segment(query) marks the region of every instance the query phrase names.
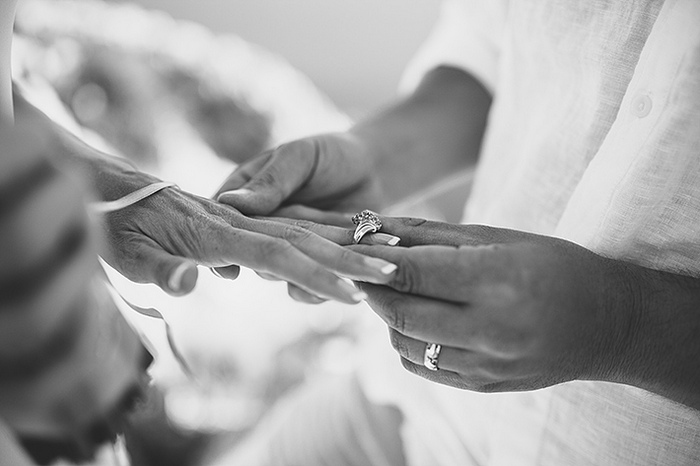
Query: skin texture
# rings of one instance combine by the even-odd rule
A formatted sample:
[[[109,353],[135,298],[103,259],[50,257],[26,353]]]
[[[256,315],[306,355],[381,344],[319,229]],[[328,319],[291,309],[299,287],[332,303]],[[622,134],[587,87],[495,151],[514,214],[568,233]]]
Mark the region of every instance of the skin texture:
[[[218,191],[218,201],[234,206],[245,214],[269,215],[278,209],[296,204],[327,210],[353,213],[365,209],[377,209],[397,201],[449,175],[472,166],[476,161],[491,98],[478,82],[463,72],[448,68],[440,68],[427,76],[420,88],[414,93],[367,120],[360,122],[347,133],[325,134],[289,143],[252,159],[233,172]]]
[[[359,283],[358,287],[368,294],[367,302],[390,329],[390,341],[407,370],[435,382],[463,389],[485,392],[533,390],[572,380],[596,380],[634,385],[695,409],[700,409],[700,374],[696,363],[700,348],[697,338],[700,330],[697,307],[700,300],[700,279],[651,269],[622,261],[605,258],[571,242],[552,237],[480,225],[456,225],[415,218],[381,217],[383,232],[402,238],[398,247],[352,245],[352,229],[296,220],[297,224],[363,253],[390,261],[399,267],[393,277],[385,286]],[[438,371],[430,371],[422,365],[427,342],[442,344]],[[315,212],[308,217],[321,220],[325,213]],[[296,215],[310,210],[293,209]]]
[[[315,171],[302,164],[302,174],[274,168],[279,163],[272,159],[257,165],[254,158],[243,174],[233,173],[230,179],[240,179],[247,192],[222,194],[218,199],[252,214],[275,216],[278,221],[305,228],[350,248],[394,263],[399,267],[386,286],[359,285],[367,294],[370,305],[390,328],[391,341],[408,370],[438,383],[479,391],[531,390],[574,379],[600,380],[634,385],[700,410],[700,372],[697,368],[700,327],[697,308],[700,303],[700,283],[696,278],[653,270],[598,255],[566,240],[504,229],[382,217],[382,231],[400,238],[399,247],[352,245],[352,227],[341,214],[322,211],[344,205],[341,199],[326,203],[329,191],[316,191],[316,187],[334,187],[322,177],[339,177],[330,170]],[[416,92],[349,131],[362,151],[350,154],[326,144],[324,153],[316,144],[313,156],[321,165],[324,160],[348,164],[364,157],[370,160],[370,170],[346,170],[359,176],[351,186],[370,186],[360,179],[374,179],[390,202],[416,191],[429,182],[475,164],[490,102],[487,93],[468,75],[448,68],[439,68],[428,74]],[[422,366],[425,345],[428,341],[443,344],[439,372],[430,371]],[[311,157],[311,153],[288,152],[292,160]]]
[[[621,297],[629,289],[627,267],[623,264],[600,257],[572,243],[553,238],[475,225],[454,227],[418,219],[391,219],[387,231],[400,222],[405,248],[372,248],[371,254],[395,260],[399,266],[398,273],[387,286],[361,285],[369,295],[368,302],[390,328],[390,340],[408,370],[431,380],[460,388],[481,391],[531,390],[574,379],[605,379],[621,362],[611,360],[611,355],[622,355],[631,343],[630,330],[635,328],[637,316]],[[431,371],[422,366],[426,342],[435,342],[442,345],[439,361],[440,371]]]
[[[217,199],[221,202],[235,206],[244,213],[266,215],[285,205],[302,204],[322,209],[350,212],[364,207],[378,208],[379,191],[376,181],[372,175],[366,147],[362,140],[347,132],[312,137],[286,144],[252,159],[234,171],[219,189]]]
[[[156,284],[171,295],[182,295],[190,292],[197,282],[197,264],[215,269],[223,278],[236,279],[240,266],[249,267],[264,275],[288,281],[291,290],[300,290],[307,294],[350,304],[358,303],[365,295],[339,277],[366,280],[375,283],[384,283],[390,277],[383,271],[388,264],[381,260],[375,260],[341,247],[300,227],[247,217],[232,207],[173,188],[168,188],[127,208],[99,217],[104,232],[101,253],[108,263],[134,282]],[[100,200],[114,200],[160,179],[138,171],[126,162],[98,151],[63,131],[50,121],[44,120],[44,129],[51,137],[53,159],[75,179],[75,183]],[[23,108],[32,112],[30,105],[17,98]]]

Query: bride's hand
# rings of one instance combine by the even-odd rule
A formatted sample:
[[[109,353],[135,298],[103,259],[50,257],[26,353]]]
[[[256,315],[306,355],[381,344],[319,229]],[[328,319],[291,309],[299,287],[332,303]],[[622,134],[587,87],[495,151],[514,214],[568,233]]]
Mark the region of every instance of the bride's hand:
[[[351,251],[300,227],[247,217],[232,207],[173,188],[168,188],[121,210],[102,216],[106,239],[102,254],[109,264],[131,280],[142,283],[154,283],[170,294],[181,295],[191,292],[197,281],[197,265],[215,268],[222,277],[234,279],[238,274],[238,266],[246,266],[266,276],[275,276],[290,283],[290,294],[297,299],[318,301],[318,297],[349,303],[359,302],[365,295],[338,277],[364,280],[374,283],[385,283],[390,277],[383,272],[388,264]],[[137,170],[120,160],[102,153],[59,130],[47,121],[49,129],[58,137],[54,157],[72,173],[81,173],[80,182],[87,183],[102,201],[115,200],[159,180]]]
[[[108,245],[105,257],[108,262],[126,276],[134,281],[155,283],[172,294],[185,294],[193,289],[197,276],[196,264],[217,269],[225,278],[236,278],[239,266],[249,267],[265,276],[274,276],[290,283],[292,296],[304,300],[310,295],[355,304],[365,295],[338,277],[343,277],[375,283],[387,283],[394,271],[390,263],[354,252],[299,226],[245,216],[231,207],[182,191],[169,188],[124,209],[104,215],[104,222]]]

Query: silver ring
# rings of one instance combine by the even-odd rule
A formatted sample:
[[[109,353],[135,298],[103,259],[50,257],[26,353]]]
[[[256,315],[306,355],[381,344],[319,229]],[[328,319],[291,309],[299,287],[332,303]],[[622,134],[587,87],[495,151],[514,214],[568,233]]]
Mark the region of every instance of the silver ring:
[[[356,226],[353,236],[354,243],[359,243],[364,236],[369,233],[376,233],[382,228],[382,224],[377,214],[369,210],[364,210],[361,212],[356,214],[352,217],[352,221]]]
[[[436,371],[439,369],[438,364],[439,357],[441,349],[441,345],[434,343],[428,343],[425,350],[423,363],[426,368],[432,371]]]

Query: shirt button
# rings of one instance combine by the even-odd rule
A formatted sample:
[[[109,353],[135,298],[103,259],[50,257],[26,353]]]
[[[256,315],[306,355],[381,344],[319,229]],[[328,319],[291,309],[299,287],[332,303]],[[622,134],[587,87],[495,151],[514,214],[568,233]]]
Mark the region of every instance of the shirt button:
[[[652,100],[648,95],[644,94],[640,94],[633,99],[632,104],[632,110],[633,114],[639,118],[643,118],[647,116],[651,112],[652,106]]]

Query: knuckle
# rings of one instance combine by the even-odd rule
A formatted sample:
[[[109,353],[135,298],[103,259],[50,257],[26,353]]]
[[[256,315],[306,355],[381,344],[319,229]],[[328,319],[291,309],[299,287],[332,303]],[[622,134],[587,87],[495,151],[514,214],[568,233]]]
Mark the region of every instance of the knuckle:
[[[345,264],[356,263],[363,263],[362,255],[351,250],[346,248],[338,247],[338,259],[341,263]]]
[[[270,238],[259,245],[257,249],[257,254],[259,261],[267,263],[273,263],[289,253],[292,247],[287,241],[275,238]]]
[[[420,375],[420,370],[418,366],[409,360],[403,357],[401,357],[401,363],[404,369],[413,374]]]
[[[314,155],[317,148],[315,140],[312,138],[305,138],[303,139],[296,140],[280,145],[275,152],[280,155],[285,157],[289,157],[293,156],[300,161],[307,162],[313,161]]]
[[[390,333],[390,342],[392,347],[399,355],[408,360],[412,360],[409,346],[406,341],[406,338],[398,332],[391,330]]]
[[[311,231],[298,226],[295,221],[295,225],[284,229],[282,238],[293,244],[302,244],[309,241],[314,235]]]
[[[381,304],[383,311],[383,315],[388,326],[400,333],[404,334],[407,331],[406,318],[400,298],[386,298]]]
[[[418,227],[423,225],[429,222],[428,220],[421,218],[409,217],[405,217],[400,219],[404,226],[409,227]]]
[[[278,185],[280,181],[279,176],[277,169],[273,165],[266,170],[258,174],[258,175],[253,183],[256,186],[260,186],[265,187],[270,186],[274,186]]]
[[[312,228],[313,224],[312,222],[308,220],[296,219],[293,223],[294,226],[305,230],[309,230]],[[298,207],[293,207],[289,209],[287,213],[292,215],[296,213],[298,209]]]
[[[398,291],[405,293],[410,293],[416,290],[420,289],[421,277],[420,271],[411,261],[405,260],[400,260],[394,277],[391,283],[391,286]]]

